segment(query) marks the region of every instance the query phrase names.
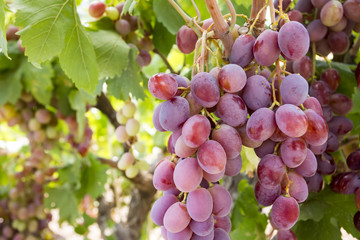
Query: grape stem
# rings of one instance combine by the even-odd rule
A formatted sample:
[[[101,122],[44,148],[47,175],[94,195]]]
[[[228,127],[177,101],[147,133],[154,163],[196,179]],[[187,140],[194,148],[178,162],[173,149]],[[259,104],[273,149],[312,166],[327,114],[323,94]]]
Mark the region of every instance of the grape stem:
[[[198,21],[201,21],[201,15],[199,10],[195,2],[193,1],[195,0],[191,0],[192,3],[195,9],[197,16]]]
[[[171,73],[176,74],[178,73],[172,68],[172,67],[167,59],[159,50],[155,48],[153,51],[154,53],[158,54],[167,67],[170,71]]]
[[[324,57],[324,61],[325,60],[329,67],[330,68],[332,68],[331,63],[331,61],[326,57]]]
[[[202,115],[209,117],[213,122],[215,125],[216,126],[215,129],[219,129],[220,127],[220,126],[210,113],[205,109],[207,108],[203,108],[202,111]]]
[[[200,71],[204,72],[205,68],[204,65],[205,67],[205,62],[207,58],[206,56],[207,54],[206,50],[207,44],[207,31],[205,30],[202,35],[201,42],[201,53],[199,61],[200,61]]]
[[[214,30],[215,34],[222,42],[224,46],[224,59],[228,59],[230,54],[233,43],[233,40],[231,32],[229,30],[229,25],[225,22],[222,14],[221,13],[220,9],[216,0],[205,0],[208,10],[214,22]],[[227,2],[230,12],[232,11],[233,7],[232,3],[229,1]],[[236,15],[235,18],[236,20]]]
[[[168,0],[169,2],[180,15],[184,20],[185,21],[187,26],[193,29],[195,33],[199,36],[201,36],[201,32],[197,27],[192,20],[181,8],[174,0]]]
[[[275,22],[275,10],[273,2],[273,0],[268,0],[268,4],[270,8],[271,24],[274,26],[272,27],[276,27],[273,25]]]
[[[313,83],[315,80],[316,64],[316,47],[315,42],[313,42],[311,43],[312,55],[312,76],[311,78]]]
[[[286,189],[286,197],[290,197],[289,190],[289,188],[292,182],[289,178],[287,173],[287,169],[286,167],[285,175],[287,180]]]
[[[252,31],[256,24],[259,20],[263,20],[261,18],[263,17],[261,16],[265,14],[262,14],[264,10],[265,10],[268,5],[266,3],[259,11],[256,16],[251,25],[249,30],[249,34],[252,34]]]
[[[197,61],[199,57],[199,50],[201,43],[201,39],[197,40],[194,53],[194,58],[192,70],[192,77],[193,77],[199,72],[198,63]]]
[[[230,30],[231,32],[234,27],[236,23],[236,17],[237,17],[235,9],[233,5],[230,0],[225,0],[226,3],[230,13],[231,17],[231,19]]]

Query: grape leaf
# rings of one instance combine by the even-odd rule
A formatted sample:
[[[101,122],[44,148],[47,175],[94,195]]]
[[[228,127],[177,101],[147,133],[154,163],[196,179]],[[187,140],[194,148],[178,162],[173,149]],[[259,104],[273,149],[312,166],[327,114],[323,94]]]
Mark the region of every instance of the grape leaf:
[[[89,154],[86,158],[86,161],[81,170],[81,180],[80,178],[81,187],[77,193],[78,197],[82,198],[85,194],[89,194],[92,198],[96,198],[102,194],[104,190],[104,186],[107,180],[106,169],[107,171],[108,167],[102,164],[97,160],[95,156]]]
[[[38,65],[43,62],[51,59],[62,51],[65,45],[64,41],[66,34],[71,27],[71,20],[70,16],[72,15],[72,0],[54,0],[50,1],[46,0],[38,0],[34,1],[30,0],[16,0],[14,6],[18,10],[16,13],[16,25],[24,28],[18,33],[20,33],[22,44],[25,48],[25,55],[29,57],[29,61]]]
[[[119,98],[124,100],[128,98],[130,92],[135,98],[144,99],[145,95],[143,88],[141,84],[143,81],[143,77],[140,72],[140,68],[136,61],[137,51],[135,48],[131,48],[128,55],[129,61],[127,68],[123,72],[120,77],[116,77],[108,80],[107,82],[108,88],[108,92],[115,97]]]
[[[340,84],[337,90],[337,92],[342,93],[350,97],[352,96],[354,87],[356,87],[356,81],[354,73],[353,74],[352,69],[356,66],[338,62],[331,62],[331,66],[339,72],[341,79]],[[316,61],[316,66],[317,70],[320,74],[325,70],[329,68],[328,64],[326,62],[320,61]]]
[[[24,62],[24,75],[23,80],[25,89],[33,95],[37,101],[44,105],[49,105],[52,95],[53,86],[51,78],[53,77],[54,73],[52,66],[49,62],[43,64],[41,69],[34,67],[31,63]]]
[[[129,12],[130,13],[132,13],[134,9],[137,4],[137,1],[133,0],[126,0],[126,1],[123,8],[122,15],[123,15]]]
[[[94,48],[84,28],[81,24],[80,20],[76,12],[76,6],[72,6],[73,10],[72,17],[74,21],[71,27],[65,34],[66,35],[65,42],[66,43],[65,47],[59,56],[60,64],[66,74],[70,77],[77,87],[86,91],[90,93],[94,92],[98,83],[99,73],[98,66],[96,62],[96,56]]]
[[[96,104],[95,103],[95,99],[90,95],[80,90],[75,89],[70,92],[70,93],[68,97],[72,109],[76,111],[76,119],[79,126],[78,127],[78,134],[77,138],[79,139],[83,136],[85,127],[86,119],[85,115],[86,111],[86,106],[88,103],[92,105]]]
[[[154,30],[153,39],[153,43],[156,49],[158,49],[163,55],[167,56],[170,51],[171,50],[176,38],[175,35],[171,34],[168,30],[169,29],[165,28],[163,24],[159,22],[156,22]]]
[[[3,54],[8,58],[9,58],[7,51],[6,31],[5,26],[5,4],[4,0],[0,0],[0,49],[1,49]]]
[[[153,8],[158,21],[162,23],[169,31],[171,34],[176,35],[177,32],[181,26],[185,24],[185,22],[182,18],[178,13],[168,1],[158,0],[154,0],[153,3]]]
[[[259,240],[266,239],[265,233],[265,229],[267,224],[267,217],[263,214],[260,213],[258,205],[255,197],[254,190],[252,186],[248,184],[248,181],[243,179],[239,182],[238,187],[238,196],[234,204],[231,218],[233,231],[230,233],[231,239],[252,240]]]
[[[329,187],[326,187],[321,193],[311,195],[302,206],[301,204],[300,212],[302,215],[302,219],[309,219],[305,221],[301,220],[293,228],[299,240],[315,239],[320,240],[336,240],[341,239],[340,227],[344,228],[349,233],[356,237],[360,237],[359,233],[355,228],[353,222],[353,216],[357,210],[355,204],[354,195],[349,195],[337,194],[331,191]],[[307,216],[304,218],[303,211]],[[322,205],[321,209],[317,209],[321,205]]]
[[[7,43],[8,53],[8,54],[11,59],[10,59],[1,52],[0,55],[0,71],[6,70],[9,69],[13,69],[19,66],[21,59],[23,55],[17,46],[17,42],[15,41],[10,41]]]
[[[129,48],[120,35],[112,31],[107,31],[101,30],[96,32],[90,32],[91,37],[94,45],[97,58],[98,65],[101,70],[100,75],[101,78],[108,77],[121,76],[122,71],[125,69],[128,64],[129,59],[127,57],[129,52]]]
[[[1,73],[0,74],[0,87],[1,91],[0,98],[0,105],[2,105],[6,103],[7,102],[14,104],[15,104],[21,95],[22,88],[21,79],[23,71],[22,67],[19,67],[19,68],[12,71],[8,71]]]
[[[75,223],[75,221],[78,216],[78,203],[75,195],[73,190],[68,187],[69,186],[64,185],[56,188],[46,188],[47,197],[44,200],[45,207],[49,208],[58,208],[59,210],[60,219],[60,223],[66,221],[70,222],[71,223]]]
[[[242,159],[242,172],[244,172],[248,174],[252,174],[253,171],[255,171],[260,160],[257,156],[254,151],[254,149],[243,146],[242,147],[241,155]]]
[[[359,89],[355,87],[354,90],[352,97],[353,104],[354,104],[352,109],[351,112],[352,113],[360,113],[360,91]]]

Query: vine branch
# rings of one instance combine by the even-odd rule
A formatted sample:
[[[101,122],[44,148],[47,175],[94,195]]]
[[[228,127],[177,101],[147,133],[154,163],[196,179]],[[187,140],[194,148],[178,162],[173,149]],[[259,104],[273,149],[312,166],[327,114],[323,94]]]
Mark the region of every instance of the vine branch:
[[[165,64],[170,71],[171,73],[176,74],[178,73],[172,68],[172,67],[167,59],[158,49],[154,49],[153,52],[157,54],[158,54]]]
[[[218,4],[216,0],[205,0],[208,10],[214,22],[214,30],[216,37],[218,37],[222,42],[224,46],[224,55],[225,59],[228,59],[230,54],[233,43],[232,35],[230,31],[229,30],[229,25],[225,22],[220,10]],[[231,2],[230,3],[232,6]],[[231,8],[230,6],[229,9]]]

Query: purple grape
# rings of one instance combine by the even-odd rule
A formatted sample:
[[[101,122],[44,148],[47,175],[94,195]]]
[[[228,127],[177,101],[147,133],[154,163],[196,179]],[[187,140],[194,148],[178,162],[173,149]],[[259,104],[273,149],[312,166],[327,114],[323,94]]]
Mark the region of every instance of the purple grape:
[[[240,65],[238,66],[244,67],[250,63],[253,59],[254,57],[253,52],[253,48],[255,41],[255,37],[251,35],[245,34],[244,35],[240,35],[235,41],[232,47],[230,55],[230,63]]]
[[[221,68],[218,75],[218,81],[221,88],[226,92],[230,93],[234,93],[238,92],[243,89],[246,83],[247,78],[243,68],[238,65],[234,64],[228,64]]]
[[[201,236],[205,236],[209,235],[213,231],[214,223],[214,217],[211,215],[208,219],[202,222],[198,222],[193,220],[190,222],[190,228],[194,233],[195,234]]]
[[[246,106],[252,110],[256,110],[262,107],[266,107],[270,106],[271,102],[272,90],[270,85],[266,78],[260,75],[254,75],[249,78],[242,92],[242,97],[244,101],[246,104]]]
[[[214,227],[217,228],[221,228],[226,231],[224,232],[230,233],[232,225],[231,222],[230,218],[227,216],[223,217],[219,217],[215,216],[215,223]]]
[[[191,93],[192,92],[189,92],[186,97],[187,102],[188,101],[190,109],[190,116],[192,116],[196,114],[200,113],[200,112],[202,108],[202,107],[196,100]]]
[[[256,154],[259,158],[261,158],[268,154],[273,154],[274,152],[275,147],[277,143],[271,140],[272,139],[267,139],[269,140],[264,141],[261,146],[258,147],[254,149]]]
[[[196,33],[190,28],[184,25],[178,30],[176,38],[176,43],[179,49],[182,53],[188,54],[194,51],[196,44],[197,40],[198,42],[198,37]]]
[[[175,152],[177,156],[184,158],[189,157],[195,153],[197,149],[198,148],[192,148],[188,146],[184,143],[183,138],[181,135],[177,140],[175,146]]]
[[[307,30],[309,34],[310,41],[313,42],[317,42],[324,38],[326,35],[328,31],[328,28],[318,19],[317,19],[310,22],[307,27]]]
[[[320,103],[322,107],[327,106],[328,106],[330,102],[331,92],[330,88],[329,87],[325,82],[321,81],[316,81],[310,86],[310,90],[309,91],[310,96],[317,98]]]
[[[299,215],[299,208],[298,204],[294,198],[290,197],[279,196],[275,201],[272,208],[270,215],[272,219],[272,221],[277,228],[281,230],[288,230],[293,227],[298,219]]]
[[[278,58],[280,54],[280,51],[278,43],[278,32],[268,29],[267,29],[258,36],[255,42],[253,49],[254,56],[258,64],[262,66],[269,66],[273,64]]]
[[[313,176],[316,172],[317,168],[317,160],[313,152],[308,149],[307,150],[307,154],[305,160],[297,167],[294,170],[298,173],[305,177],[309,177]]]
[[[307,97],[309,87],[307,81],[301,76],[297,74],[292,74],[287,76],[283,79],[283,80],[280,86],[280,93],[284,104],[285,103],[291,104],[299,106],[300,105],[304,102]]]
[[[176,97],[170,99],[163,103],[163,104],[160,110],[159,118],[161,126],[165,129],[169,131],[175,131],[179,129],[182,125],[190,116],[190,110],[188,102],[183,98],[182,97],[174,96]]]
[[[246,128],[247,125],[244,125],[238,128],[237,129],[239,133],[242,140],[242,144],[247,147],[253,148],[257,148],[257,147],[261,146],[262,142],[263,141],[255,141],[250,138],[249,137],[247,133]]]
[[[184,143],[188,146],[192,148],[197,148],[207,140],[210,134],[211,128],[211,126],[209,120],[205,117],[201,115],[197,114],[189,118],[185,123],[182,129],[182,134]]]
[[[331,155],[327,154],[328,153],[324,153],[321,155],[316,156],[317,160],[318,168],[318,172],[324,175],[330,175],[334,173],[336,169],[336,166],[334,161]]]
[[[177,233],[182,231],[187,227],[190,222],[191,219],[187,211],[186,205],[184,203],[178,202],[169,207],[167,211],[165,213],[163,221],[164,225],[164,226],[168,232]]]
[[[350,44],[348,36],[343,32],[330,32],[327,37],[327,42],[329,46],[329,47],[334,54],[344,54],[349,48]]]
[[[176,153],[175,152],[175,146],[177,139],[181,136],[182,132],[182,129],[180,129],[171,134],[168,140],[168,151],[172,154]]]
[[[221,124],[219,128],[213,130],[211,137],[211,139],[216,141],[219,142],[224,149],[227,157],[232,159],[240,155],[242,143],[240,136],[236,129],[230,126],[225,124]]]
[[[354,22],[359,23],[360,21],[359,10],[360,12],[360,4],[358,0],[349,0],[345,2],[343,6],[345,17],[346,15],[346,18]]]
[[[290,196],[294,198],[298,203],[302,203],[303,202],[307,199],[308,195],[308,187],[305,180],[304,179],[301,175],[295,172],[288,172],[288,177],[290,181],[289,192]],[[286,194],[285,190],[288,183],[286,179],[284,177],[282,184],[283,193]]]
[[[162,226],[163,224],[163,220],[165,213],[169,207],[178,201],[177,197],[171,194],[169,194],[161,197],[157,200],[156,200],[151,209],[151,213],[150,214],[151,218],[156,225]]]
[[[339,149],[340,145],[338,137],[333,133],[331,132],[329,132],[329,138],[328,136],[326,151],[329,152],[335,152]]]
[[[211,195],[209,191],[203,188],[199,188],[189,193],[187,199],[187,209],[190,216],[193,220],[200,222],[206,221],[211,215],[213,208],[213,200]]]
[[[196,159],[194,158],[186,158],[180,162],[178,162],[175,168],[173,175],[174,182],[176,187],[181,191],[185,192],[189,192],[193,191],[198,187],[202,180],[203,175],[202,170],[199,165]]]
[[[306,177],[304,178],[308,186],[309,193],[314,192],[320,192],[323,187],[323,179],[322,175],[316,172],[312,177]]]
[[[192,240],[213,240],[214,238],[214,231],[212,230],[209,235],[203,236],[201,236],[194,234],[193,233]]]
[[[306,55],[310,45],[309,35],[305,27],[300,23],[295,21],[291,21],[286,23],[282,27],[279,32],[278,39],[279,46],[282,53],[290,60],[296,60],[301,58]]]
[[[319,101],[314,97],[307,97],[303,104],[303,106],[307,109],[311,109],[315,111],[315,112],[321,116],[323,116],[323,112]]]
[[[330,106],[326,107],[322,107],[322,111],[323,113],[322,115],[326,122],[329,122],[333,117],[333,112]]]
[[[330,27],[335,25],[340,21],[343,16],[343,8],[341,2],[333,0],[332,0],[328,2],[321,8],[320,15],[321,22],[326,26]]]
[[[188,227],[183,230],[177,233],[173,233],[169,231],[167,231],[167,240],[190,240],[192,236],[193,233],[189,227]]]
[[[348,118],[343,116],[336,116],[332,118],[328,123],[329,130],[335,134],[335,135],[340,136],[344,135],[351,131],[353,129],[353,125],[352,121]]]
[[[192,95],[199,104],[207,108],[211,108],[217,104],[220,98],[220,92],[219,88],[218,83],[214,77],[210,74],[205,72],[200,72],[194,76],[191,82],[191,93]]]
[[[273,204],[276,199],[280,196],[281,192],[281,186],[279,185],[278,184],[275,188],[271,189],[266,188],[261,185],[260,182],[257,182],[254,189],[255,195],[257,202],[263,206],[269,206]]]
[[[290,168],[294,168],[299,166],[305,159],[307,154],[307,150],[306,143],[302,138],[288,138],[282,143],[280,147],[281,157],[284,163]]]
[[[241,155],[238,156],[232,159],[227,159],[226,165],[225,168],[225,175],[230,176],[235,176],[239,174],[241,170],[242,166],[242,160]]]
[[[250,117],[247,123],[246,128],[247,133],[249,137],[250,138],[254,141],[264,141],[268,139],[272,136],[275,131],[276,127],[275,119],[275,115],[273,111],[267,108],[261,108],[257,110],[250,116]]]
[[[360,170],[360,151],[359,149],[353,152],[348,156],[346,161],[348,166],[351,170],[356,170],[354,171]]]
[[[306,142],[312,145],[318,146],[323,144],[327,141],[328,137],[329,130],[326,122],[323,117],[319,115],[314,111],[310,109],[304,111],[307,117],[308,121],[308,127],[307,131],[304,136],[304,138]]]
[[[157,166],[154,171],[153,180],[153,184],[156,189],[160,191],[164,191],[168,190],[174,186],[173,176],[175,165],[174,163],[166,159],[163,159]]]
[[[332,93],[330,100],[330,104],[331,108],[335,114],[341,115],[345,115],[350,112],[353,106],[353,102],[352,99],[345,95],[340,93],[334,93],[333,95]]]
[[[295,233],[291,230],[279,230],[277,234],[277,240],[297,240]]]
[[[163,73],[159,73],[154,75],[149,79],[148,84],[148,88],[151,94],[155,97],[162,100],[166,100],[170,99],[175,96],[176,92],[177,92],[178,84],[176,80],[169,74]]]
[[[216,107],[216,110],[219,117],[227,124],[233,127],[236,127],[242,125],[246,122],[247,118],[247,109],[245,104],[243,100],[237,95],[229,93],[225,93],[220,99],[219,102]]]
[[[285,173],[285,166],[283,162],[280,157],[272,154],[267,154],[269,155],[264,156],[259,163],[257,169],[257,173],[259,181],[263,187],[270,189],[276,188],[281,182],[283,177]]]
[[[231,195],[230,194],[223,186],[216,184],[214,186],[208,189],[213,199],[213,204],[214,202],[213,209],[213,213],[214,215],[219,217],[223,217],[229,214],[231,209],[232,201]]]
[[[308,128],[308,121],[307,117],[303,111],[298,107],[294,105],[290,104],[284,104],[279,107],[275,113],[276,123],[279,129],[288,136],[291,137],[300,137],[305,134]]]
[[[340,76],[339,72],[336,69],[330,68],[323,71],[320,77],[320,80],[325,82],[330,89],[332,91],[336,91],[340,83]]]
[[[295,73],[299,73],[303,78],[308,79],[310,78],[312,74],[312,70],[313,66],[312,65],[312,61],[309,57],[305,56],[300,59],[294,61],[293,64],[293,72]]]
[[[221,228],[216,228],[214,231],[214,236],[213,240],[231,240],[230,238],[226,232],[226,231]]]
[[[213,140],[209,140],[202,144],[199,148],[199,149],[197,153],[197,157],[199,164],[203,170],[211,174],[217,174],[223,171],[225,167],[226,163],[226,155],[225,151],[221,145],[217,142]]]

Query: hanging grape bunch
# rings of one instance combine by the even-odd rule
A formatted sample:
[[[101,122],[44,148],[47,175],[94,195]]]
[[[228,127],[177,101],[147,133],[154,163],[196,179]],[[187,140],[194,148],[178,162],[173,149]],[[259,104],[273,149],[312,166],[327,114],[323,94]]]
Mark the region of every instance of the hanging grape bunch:
[[[307,27],[302,24],[302,13],[295,9],[285,14],[288,5],[285,0],[281,9],[277,3],[277,20],[273,17],[272,26],[268,29],[255,29],[256,20],[252,23],[245,24],[247,32],[229,19],[228,24],[235,38],[228,56],[229,61],[209,68],[209,57],[216,58],[220,41],[212,38],[218,22],[210,19],[198,23],[201,29],[193,29],[187,26],[180,28],[177,35],[177,47],[187,55],[195,50],[195,60],[191,80],[177,74],[159,73],[149,78],[148,89],[156,99],[164,100],[154,111],[153,122],[157,131],[172,131],[167,147],[172,155],[162,160],[155,169],[153,182],[156,189],[165,193],[154,204],[150,215],[155,223],[161,226],[164,239],[230,239],[228,235],[231,229],[231,223],[228,216],[231,208],[231,196],[218,182],[224,175],[235,176],[240,172],[242,164],[240,152],[242,145],[255,149],[255,153],[261,159],[257,167],[257,182],[255,188],[255,197],[261,206],[273,206],[269,217],[272,227],[278,230],[277,239],[297,239],[292,229],[299,217],[299,205],[307,199],[309,192],[322,190],[323,184],[323,175],[332,175],[336,169],[335,163],[330,153],[337,151],[342,136],[351,131],[353,126],[351,121],[344,116],[352,109],[352,100],[346,96],[335,92],[340,82],[340,75],[335,69],[330,68],[322,72],[319,82],[315,78],[314,65],[317,50],[314,43],[326,37],[330,47],[340,31],[346,28],[332,27],[333,34],[327,35],[327,26],[322,37],[311,35],[321,34],[317,27],[312,30],[311,24],[326,24],[334,26],[344,19],[342,12],[339,21],[334,23],[335,8],[342,8],[341,3],[333,1],[328,2],[328,7],[321,10],[321,20],[313,20]],[[348,43],[334,48],[328,47],[334,54],[340,54],[347,50]],[[354,178],[349,192],[353,193],[360,184],[357,174],[352,174]],[[312,43],[311,55],[307,56]],[[355,225],[360,222],[358,216]],[[296,9],[303,1],[299,1]]]
[[[127,101],[123,107],[117,112],[116,119],[121,125],[115,129],[115,135],[117,139],[120,143],[127,144],[130,148],[128,152],[123,153],[117,165],[119,169],[125,171],[125,175],[129,178],[133,178],[137,176],[140,170],[146,171],[150,168],[147,162],[143,160],[137,160],[134,155],[134,149],[140,154],[145,153],[145,147],[144,143],[138,140],[137,136],[139,132],[140,128],[140,124],[134,117],[136,110],[136,105],[130,101]]]
[[[140,67],[146,66],[150,64],[151,60],[151,55],[148,51],[152,51],[154,47],[149,33],[145,32],[143,36],[139,40],[139,34],[137,30],[138,28],[138,24],[142,24],[136,16],[132,16],[127,13],[123,15],[124,2],[119,3],[115,6],[106,6],[106,4],[102,2],[94,2],[89,5],[89,15],[95,19],[99,19],[104,16],[110,19],[114,22],[114,28],[118,34],[119,33],[126,43],[134,45],[138,48],[139,52],[136,58],[136,60]]]

